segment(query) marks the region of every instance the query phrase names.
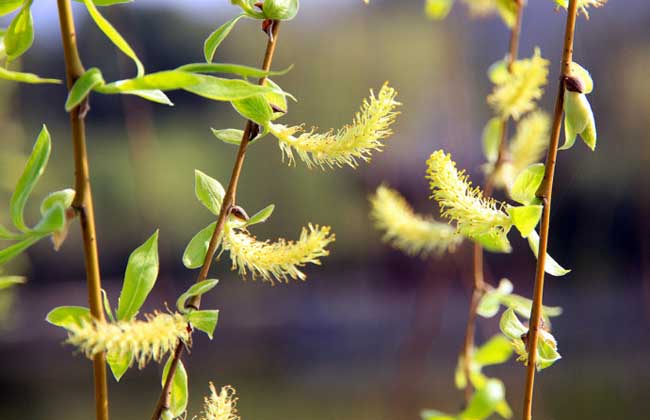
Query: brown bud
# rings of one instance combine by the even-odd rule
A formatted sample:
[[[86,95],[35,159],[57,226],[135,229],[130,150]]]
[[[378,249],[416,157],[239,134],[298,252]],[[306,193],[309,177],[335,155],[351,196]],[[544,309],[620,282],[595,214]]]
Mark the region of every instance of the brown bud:
[[[572,92],[583,93],[584,91],[584,87],[582,83],[578,78],[571,76],[565,76],[564,79],[565,86],[568,91]]]
[[[282,113],[283,115],[287,111],[274,104],[270,104],[271,108],[272,108],[273,112],[278,113]]]
[[[234,205],[236,206],[232,206],[229,213],[240,219],[244,221],[248,221],[249,217],[246,212],[242,207],[238,206]]]

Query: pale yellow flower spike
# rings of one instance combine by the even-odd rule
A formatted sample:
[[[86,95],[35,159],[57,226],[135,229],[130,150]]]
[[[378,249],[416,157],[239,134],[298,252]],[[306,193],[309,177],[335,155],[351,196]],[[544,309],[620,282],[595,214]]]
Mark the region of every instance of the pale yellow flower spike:
[[[320,257],[329,255],[327,245],[335,240],[335,236],[330,233],[330,228],[309,224],[307,228],[303,228],[299,239],[295,242],[282,239],[272,243],[268,241],[259,241],[244,229],[238,228],[234,222],[230,221],[224,228],[223,250],[229,251],[233,270],[238,270],[241,275],[246,275],[249,270],[254,278],[260,276],[264,280],[272,283],[276,280],[282,282],[287,282],[291,279],[306,280],[306,275],[299,269],[309,263],[320,265]]]
[[[102,321],[89,321],[69,327],[69,334],[67,342],[79,348],[87,358],[91,358],[96,354],[104,352],[114,355],[132,355],[129,366],[137,361],[138,367],[142,368],[152,359],[158,362],[168,353],[174,349],[179,339],[186,342],[189,340],[189,333],[187,329],[187,322],[181,314],[167,314],[155,312],[157,313],[145,315],[146,321],[136,320],[113,323]]]
[[[588,7],[592,7],[596,8],[604,6],[607,0],[578,0],[578,4],[577,6],[580,12],[582,12],[587,19],[589,19],[589,14],[587,10]],[[559,6],[564,8],[568,8],[568,0],[556,0],[556,2]]]
[[[220,392],[217,392],[213,384],[211,382],[209,385],[211,393],[209,397],[205,397],[203,411],[199,420],[240,420],[240,416],[238,415],[236,406],[237,400],[235,396],[236,390],[230,386],[225,386],[221,388]]]
[[[502,210],[504,204],[484,196],[479,187],[473,188],[464,172],[456,170],[456,164],[451,160],[451,156],[440,150],[433,153],[427,161],[427,177],[430,181],[430,187],[432,191],[432,196],[440,206],[442,216],[452,221],[456,221],[459,232],[470,238],[478,238],[493,235],[499,236],[508,232],[512,225],[509,216]]]
[[[426,256],[432,253],[440,255],[446,251],[454,251],[456,247],[463,239],[461,235],[457,234],[456,229],[448,224],[435,221],[429,217],[424,217],[415,213],[405,199],[396,191],[382,184],[377,190],[375,194],[370,197],[371,207],[371,216],[377,228],[384,231],[383,240],[409,255],[417,255]]]
[[[512,185],[516,177],[519,173],[530,165],[539,162],[542,158],[549,142],[550,119],[547,113],[543,111],[536,111],[529,114],[518,123],[516,133],[510,143],[508,153],[508,158],[500,168],[499,173],[495,174],[495,182],[497,186],[504,187],[509,189]]]
[[[291,127],[270,123],[267,127],[270,133],[278,139],[283,158],[287,157],[289,164],[295,164],[294,151],[308,167],[317,166],[322,168],[348,165],[354,168],[358,166],[358,160],[370,161],[372,151],[381,151],[385,145],[381,142],[393,133],[389,127],[395,120],[398,113],[393,110],[401,104],[395,101],[396,91],[385,83],[376,97],[372,91],[370,97],[364,101],[360,111],[356,115],[351,125],[346,126],[336,132],[331,131],[320,134],[313,130],[304,133],[302,127],[298,126]]]
[[[541,98],[543,94],[543,87],[547,82],[549,61],[541,57],[540,48],[535,48],[534,54],[531,58],[527,59],[518,60],[513,63],[512,72],[508,74],[496,84],[492,93],[487,99],[489,103],[502,118],[506,119],[511,117],[517,121],[522,115],[535,109],[536,105],[535,101]]]

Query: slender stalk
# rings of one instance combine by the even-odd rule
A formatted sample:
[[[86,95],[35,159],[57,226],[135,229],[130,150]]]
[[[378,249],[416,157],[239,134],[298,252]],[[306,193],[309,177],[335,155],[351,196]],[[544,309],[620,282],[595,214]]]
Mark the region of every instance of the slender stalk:
[[[463,368],[466,379],[465,398],[467,403],[471,397],[473,389],[470,379],[471,367],[471,356],[474,346],[476,311],[480,300],[489,286],[484,279],[483,250],[479,244],[473,243],[473,285],[464,342],[462,352],[464,363]],[[487,178],[484,190],[484,195],[488,197],[492,195],[494,188],[494,178],[507,158],[508,119],[507,118],[502,121],[501,139],[500,137],[498,156],[491,174]],[[521,32],[521,25],[524,5],[522,0],[513,0],[517,6],[515,22],[510,33],[508,63],[508,71],[512,71],[512,67],[518,56],[518,50]]]
[[[75,188],[76,194],[72,206],[79,216],[83,241],[89,304],[91,314],[96,319],[104,321],[104,314],[101,295],[101,283],[96,236],[94,210],[90,182],[85,133],[85,116],[88,110],[88,103],[84,101],[70,112],[70,121],[72,132],[75,172]],[[70,90],[74,83],[85,71],[80,59],[77,47],[75,29],[70,0],[57,0],[58,9],[66,69],[67,86]],[[106,363],[104,353],[98,353],[93,359],[96,420],[108,420],[108,397]]]
[[[206,279],[216,252],[226,219],[235,205],[238,184],[250,139],[256,137],[258,126],[249,119],[246,123],[226,193],[219,214],[215,230],[211,238],[203,265],[196,280],[197,283]],[[159,420],[164,410],[169,407],[169,401],[171,394],[171,386],[177,365],[183,353],[184,343],[179,341],[175,350],[170,369],[152,416],[152,420]],[[265,21],[262,28],[267,28],[268,37],[262,69],[266,71],[270,70],[277,43],[280,21]],[[196,296],[188,302],[187,307],[199,310],[201,301],[200,296]],[[265,82],[266,77],[261,77],[258,82],[261,86]]]
[[[543,209],[540,233],[539,251],[536,270],[533,301],[531,312],[527,344],[528,352],[528,361],[524,400],[523,420],[532,420],[532,403],[537,354],[537,346],[539,334],[544,284],[546,255],[549,236],[550,215],[553,181],[557,156],[564,104],[565,81],[570,74],[570,65],[572,61],[573,45],[577,12],[577,0],[570,0],[568,5],[561,69],[561,75],[554,113],[552,129],[545,166],[544,178],[536,194],[542,203]]]

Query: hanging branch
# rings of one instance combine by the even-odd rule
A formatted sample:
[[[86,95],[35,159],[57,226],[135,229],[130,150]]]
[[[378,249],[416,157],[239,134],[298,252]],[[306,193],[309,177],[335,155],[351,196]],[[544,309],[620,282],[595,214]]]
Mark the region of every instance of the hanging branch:
[[[473,387],[470,379],[471,361],[471,353],[474,347],[475,327],[478,305],[486,290],[486,286],[484,278],[483,249],[481,245],[475,242],[473,245],[473,284],[463,347],[462,352],[464,362],[463,367],[465,377],[468,378],[465,388],[465,398],[467,402],[471,399]],[[505,118],[502,123],[501,136],[498,151],[498,155],[493,169],[487,178],[484,190],[484,195],[489,198],[494,191],[495,174],[497,174],[507,157],[507,146],[508,126],[509,118]],[[521,31],[521,25],[524,6],[522,0],[513,0],[516,5],[516,19],[510,33],[509,50],[509,54],[507,60],[508,71],[512,72],[513,63],[517,60],[519,43]]]
[[[76,193],[72,206],[79,217],[83,242],[90,312],[93,317],[100,321],[104,321],[104,313],[102,304],[99,262],[96,238],[94,210],[90,184],[89,165],[87,155],[85,129],[85,117],[89,109],[87,99],[71,110],[70,115],[74,156],[75,176],[75,189]],[[70,0],[57,0],[60,25],[66,68],[67,84],[69,91],[77,79],[83,75],[85,71],[80,59],[77,47],[75,29]],[[96,416],[96,420],[108,420],[108,397],[105,353],[98,353],[93,358]]]
[[[259,126],[248,119],[245,126],[227,190],[218,217],[215,230],[211,238],[204,262],[196,281],[197,283],[206,280],[220,240],[227,217],[235,208],[237,188],[249,142],[258,134]],[[152,420],[159,420],[164,410],[169,407],[169,402],[174,375],[183,352],[184,343],[179,340],[172,359],[167,377],[152,416]],[[263,20],[262,28],[268,37],[262,69],[269,72],[277,43],[280,20]],[[201,295],[193,297],[185,306],[196,310],[200,309]],[[263,85],[266,80],[266,76],[259,79],[258,85]]]
[[[572,59],[575,26],[578,8],[578,0],[569,0],[561,68],[561,74],[554,113],[551,135],[546,159],[544,177],[536,195],[541,201],[543,209],[540,231],[539,251],[536,269],[533,302],[531,312],[529,329],[527,339],[528,359],[524,401],[523,420],[532,420],[532,404],[534,380],[537,358],[537,347],[539,335],[543,295],[547,246],[548,245],[551,203],[554,171],[557,157],[564,105],[564,97],[567,80],[571,74],[570,67]]]

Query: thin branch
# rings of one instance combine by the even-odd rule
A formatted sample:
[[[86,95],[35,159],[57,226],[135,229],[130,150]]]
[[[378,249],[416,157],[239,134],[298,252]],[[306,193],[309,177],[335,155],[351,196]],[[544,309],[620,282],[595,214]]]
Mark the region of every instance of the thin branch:
[[[236,195],[239,181],[249,141],[256,136],[258,128],[256,124],[249,120],[246,124],[236,158],[227,190],[219,214],[215,230],[211,238],[204,262],[196,281],[197,283],[206,279],[216,252],[226,220],[236,202]],[[271,65],[277,43],[280,21],[274,21],[266,20],[262,25],[268,37],[262,69],[266,71],[270,70]],[[159,420],[164,410],[169,407],[169,401],[171,393],[171,386],[176,369],[170,369],[152,416],[152,420]],[[184,343],[178,342],[172,361],[172,367],[176,366],[183,353]],[[200,296],[196,296],[188,302],[187,307],[199,310],[201,301]],[[261,77],[258,82],[260,85],[264,84],[266,77]]]
[[[104,321],[104,314],[101,295],[101,283],[96,236],[94,210],[90,182],[85,133],[85,116],[89,108],[87,101],[84,101],[70,112],[70,120],[74,154],[75,176],[75,188],[76,194],[72,206],[79,215],[83,241],[88,293],[90,312],[95,319]],[[77,47],[75,29],[70,0],[57,0],[58,9],[66,69],[67,86],[70,90],[74,83],[85,71],[80,59]],[[93,357],[94,382],[96,413],[96,420],[108,420],[108,398],[106,365],[104,353],[99,353]]]
[[[471,354],[474,347],[476,312],[479,303],[485,292],[488,287],[484,279],[483,248],[478,244],[474,242],[473,249],[473,285],[465,336],[462,352],[464,364],[463,368],[466,379],[465,398],[467,403],[471,397],[473,389],[470,378],[471,370]],[[507,118],[502,121],[501,139],[500,137],[498,155],[494,167],[487,179],[484,190],[484,194],[487,198],[492,195],[494,188],[494,178],[507,158],[507,147],[508,125],[509,119]],[[521,25],[524,5],[522,0],[512,0],[516,3],[517,9],[515,22],[510,33],[508,64],[508,71],[512,72],[512,67],[518,55],[518,50],[521,32]]]
[[[552,129],[545,166],[544,178],[536,194],[542,201],[543,209],[540,231],[540,238],[535,280],[533,301],[531,312],[527,344],[528,348],[528,361],[524,400],[523,420],[532,420],[532,404],[535,370],[536,370],[537,348],[539,333],[544,284],[546,255],[549,236],[550,215],[553,181],[557,156],[564,104],[565,80],[570,74],[570,65],[572,61],[573,47],[578,0],[570,0],[568,5],[561,69],[561,74],[555,108]]]

